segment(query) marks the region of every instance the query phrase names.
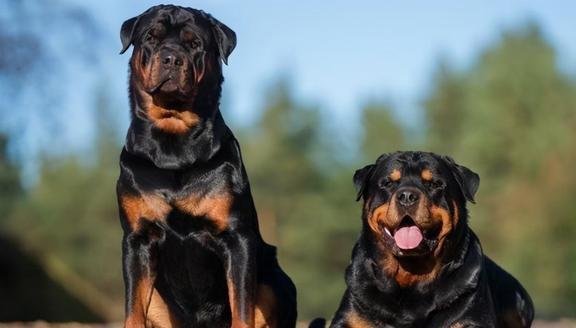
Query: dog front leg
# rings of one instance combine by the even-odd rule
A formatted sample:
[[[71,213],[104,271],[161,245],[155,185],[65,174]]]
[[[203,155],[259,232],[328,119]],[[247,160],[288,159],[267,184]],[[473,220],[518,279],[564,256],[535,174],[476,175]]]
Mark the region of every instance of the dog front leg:
[[[248,233],[244,234],[237,232],[228,232],[224,238],[224,242],[226,246],[224,253],[224,258],[226,269],[229,300],[232,318],[231,328],[254,328],[254,312],[257,278],[256,248],[255,237]]]
[[[153,222],[149,222],[149,227],[144,228],[139,231],[126,234],[123,240],[123,269],[125,285],[126,300],[125,307],[126,315],[124,327],[129,328],[141,328],[147,326],[147,314],[153,292],[157,269],[157,250],[158,244],[164,237],[164,233],[163,229]]]

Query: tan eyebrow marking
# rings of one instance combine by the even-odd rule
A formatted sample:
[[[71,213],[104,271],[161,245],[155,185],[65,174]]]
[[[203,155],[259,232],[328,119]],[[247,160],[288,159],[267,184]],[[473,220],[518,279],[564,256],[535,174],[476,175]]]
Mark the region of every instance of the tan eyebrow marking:
[[[421,173],[421,178],[426,181],[431,181],[433,179],[433,175],[431,171],[428,169],[424,169]]]
[[[390,180],[395,181],[396,181],[400,180],[402,176],[400,170],[396,169],[394,169],[390,174],[389,176]]]

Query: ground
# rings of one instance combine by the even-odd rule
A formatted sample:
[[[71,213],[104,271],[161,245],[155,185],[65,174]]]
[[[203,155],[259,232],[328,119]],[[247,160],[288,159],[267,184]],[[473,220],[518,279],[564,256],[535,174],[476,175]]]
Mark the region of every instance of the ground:
[[[52,324],[44,322],[34,322],[32,323],[0,323],[0,328],[120,328],[122,325],[115,323],[108,324],[90,325],[80,324],[74,323],[56,324]],[[576,328],[576,321],[562,320],[557,321],[536,321],[533,326],[533,328]],[[306,323],[299,323],[297,328],[302,328],[306,327]]]

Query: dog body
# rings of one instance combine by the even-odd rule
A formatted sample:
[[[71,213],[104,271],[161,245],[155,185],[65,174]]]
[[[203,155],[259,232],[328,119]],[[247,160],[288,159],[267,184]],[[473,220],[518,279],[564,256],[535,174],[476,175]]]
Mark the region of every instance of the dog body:
[[[466,201],[474,202],[474,195],[479,185],[479,176],[447,157],[424,152],[399,152],[382,156],[376,162],[357,171],[354,177],[359,199],[363,199],[362,233],[353,250],[351,263],[346,272],[347,289],[330,327],[530,327],[534,312],[531,299],[518,281],[484,255],[478,239],[468,226]]]
[[[275,248],[265,243],[260,235],[256,212],[237,140],[224,122],[219,110],[222,76],[221,62],[226,62],[236,43],[234,32],[211,16],[199,10],[168,5],[154,6],[141,15],[125,22],[121,29],[122,53],[134,44],[130,65],[130,92],[132,120],[120,161],[121,172],[117,185],[117,191],[121,223],[124,231],[123,246],[123,269],[126,288],[126,327],[294,327],[296,318],[296,290],[290,279],[278,265]]]

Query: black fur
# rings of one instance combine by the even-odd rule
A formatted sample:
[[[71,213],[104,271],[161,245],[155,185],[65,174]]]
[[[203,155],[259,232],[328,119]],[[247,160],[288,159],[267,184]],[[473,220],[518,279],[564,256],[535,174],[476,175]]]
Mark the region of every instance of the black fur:
[[[330,327],[351,327],[365,325],[371,327],[457,327],[459,323],[463,327],[530,327],[534,312],[531,299],[519,282],[484,255],[478,239],[468,226],[467,219],[466,201],[472,201],[479,185],[479,176],[470,170],[457,164],[450,158],[422,152],[398,152],[381,156],[376,163],[358,170],[353,178],[359,197],[364,199],[363,226],[361,235],[353,250],[351,263],[346,272],[347,289]],[[419,190],[422,196],[427,198],[429,204],[443,208],[450,213],[458,216],[457,222],[444,241],[442,252],[434,253],[435,249],[415,249],[421,253],[410,255],[410,251],[400,250],[394,244],[394,239],[385,243],[385,237],[371,231],[367,221],[374,208],[390,203],[397,190],[407,186]],[[415,263],[434,255],[442,266],[433,280],[418,281],[410,285],[402,285],[382,267],[389,255],[401,263]],[[399,181],[388,183],[388,176],[393,169],[401,170],[402,175]],[[422,168],[428,168],[434,175],[433,181],[425,181],[421,176]]]
[[[168,103],[177,111],[192,111],[198,118],[198,122],[183,133],[172,133],[158,128],[148,114],[146,98],[152,91],[142,90],[142,82],[133,57],[130,81],[130,94],[132,118],[125,145],[120,158],[120,175],[117,186],[121,222],[124,230],[123,249],[123,264],[126,289],[126,317],[151,314],[146,310],[135,313],[138,301],[150,301],[149,295],[137,296],[138,286],[148,279],[153,281],[153,287],[167,304],[171,315],[181,327],[230,327],[232,323],[246,323],[255,306],[258,287],[265,285],[273,290],[277,302],[276,321],[279,327],[294,327],[296,319],[296,290],[291,280],[282,270],[276,260],[276,248],[265,243],[260,234],[256,212],[238,142],[224,122],[219,110],[222,76],[221,61],[226,62],[236,43],[234,32],[211,16],[199,10],[168,5],[154,6],[141,15],[125,21],[121,30],[122,53],[134,44],[135,50],[133,56],[142,55],[149,61],[155,53],[166,47],[189,62],[191,69],[185,72],[192,82],[199,70],[206,71],[204,78],[187,93],[177,99],[168,94]],[[214,219],[205,215],[194,216],[176,205],[178,201],[192,195],[198,196],[199,201],[225,195],[232,195],[224,229],[218,230]],[[164,217],[141,217],[134,219],[129,217],[134,208],[126,204],[126,199],[145,200],[141,208],[146,208],[146,197],[153,195],[161,204],[169,209]],[[179,29],[185,27],[192,29],[202,46],[190,50],[179,38]],[[163,24],[167,31],[163,40],[148,40],[147,33],[154,24]],[[241,316],[234,321],[230,303],[236,304]],[[229,301],[229,279],[236,292],[236,299]],[[207,61],[199,63],[198,55]],[[188,104],[180,106],[180,98]],[[133,320],[151,320],[139,317]]]

